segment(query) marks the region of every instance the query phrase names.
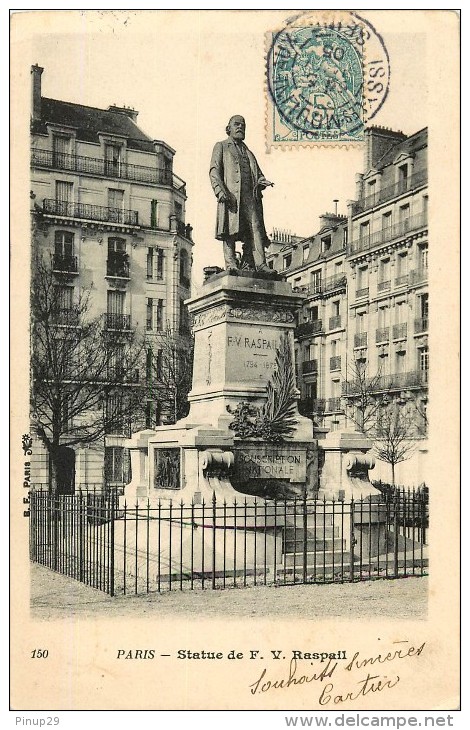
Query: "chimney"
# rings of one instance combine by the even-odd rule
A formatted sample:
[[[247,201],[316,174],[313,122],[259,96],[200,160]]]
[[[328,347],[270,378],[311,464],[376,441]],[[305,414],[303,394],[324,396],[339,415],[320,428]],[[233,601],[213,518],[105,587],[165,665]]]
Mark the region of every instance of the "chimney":
[[[132,108],[124,106],[120,107],[114,104],[109,106],[107,111],[124,114],[130,118],[135,122],[136,122],[139,112]]]
[[[44,69],[37,64],[31,66],[32,81],[31,88],[31,116],[33,121],[39,121],[41,118],[41,76]]]
[[[365,129],[365,143],[364,172],[374,168],[383,155],[393,146],[401,142],[406,139],[406,135],[399,131],[395,131],[387,127],[375,126]]]

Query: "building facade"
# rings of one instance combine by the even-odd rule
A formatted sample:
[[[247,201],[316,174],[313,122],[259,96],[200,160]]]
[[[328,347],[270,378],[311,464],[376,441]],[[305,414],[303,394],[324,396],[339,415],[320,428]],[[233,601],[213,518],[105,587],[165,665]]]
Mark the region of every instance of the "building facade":
[[[416,446],[414,453],[397,467],[397,477],[404,482],[418,484],[426,478],[429,347],[427,137],[426,128],[410,136],[380,127],[371,127],[366,131],[364,170],[356,178],[356,200],[348,202],[348,216],[324,214],[318,234],[281,247],[277,243],[269,257],[270,265],[285,274],[291,283],[305,292],[306,298],[297,330],[298,380],[301,393],[301,407],[317,424],[330,430],[354,424],[359,379],[370,398],[393,403],[413,414]],[[378,463],[376,477],[390,478],[389,466]]]
[[[149,350],[158,348],[159,335],[168,330],[182,339],[189,336],[189,324],[184,301],[190,297],[192,253],[192,228],[185,220],[186,185],[173,171],[174,149],[164,142],[150,139],[136,124],[138,112],[126,107],[94,108],[48,98],[42,95],[41,86],[43,68],[32,66],[31,174],[32,260],[39,258],[51,269],[63,309],[61,327],[72,320],[75,305],[83,291],[89,291],[92,315],[102,315],[105,329],[111,331],[139,331],[148,342]],[[103,441],[75,451],[73,478],[75,489],[92,485],[121,485],[127,480],[127,467],[123,445],[127,432],[107,433]],[[47,454],[38,443],[31,475],[35,484],[47,484],[49,479]],[[149,393],[147,426],[159,421],[158,405]],[[141,380],[149,375],[144,371],[132,376]]]

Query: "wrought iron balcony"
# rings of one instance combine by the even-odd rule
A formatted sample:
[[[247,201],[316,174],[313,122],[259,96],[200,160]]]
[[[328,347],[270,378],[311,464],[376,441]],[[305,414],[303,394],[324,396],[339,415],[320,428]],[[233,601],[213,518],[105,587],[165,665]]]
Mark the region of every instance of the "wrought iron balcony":
[[[339,315],[330,317],[329,322],[329,329],[331,330],[336,329],[341,327],[341,317],[342,316]]]
[[[396,287],[405,286],[407,285],[409,280],[409,276],[408,274],[404,274],[395,278],[395,285]]]
[[[390,339],[390,330],[389,326],[384,328],[378,328],[376,331],[376,342],[377,344],[382,343],[388,343]]]
[[[428,267],[422,267],[422,268],[409,272],[409,286],[420,284],[425,282],[428,278]]]
[[[327,292],[331,291],[338,288],[345,288],[347,283],[347,279],[345,273],[338,274],[325,278],[322,283],[322,291]]]
[[[31,154],[31,166],[52,169],[60,169],[85,174],[122,179],[153,185],[170,186],[185,193],[185,182],[170,170],[162,168],[132,164],[116,161],[109,161],[102,158],[94,158],[39,149],[32,149]]]
[[[354,347],[360,348],[363,347],[367,347],[368,339],[368,334],[367,332],[364,332],[360,333],[356,333],[354,336]]]
[[[130,314],[117,314],[108,312],[104,314],[105,320],[105,327],[107,330],[124,331],[130,331]]]
[[[428,331],[428,317],[421,317],[423,318],[419,318],[415,319],[415,325],[414,330],[416,334],[423,333]]]
[[[352,396],[359,395],[365,391],[379,393],[386,391],[400,390],[410,388],[420,388],[426,386],[428,381],[428,370],[420,370],[370,378],[364,382],[360,382],[356,380],[342,383],[342,392],[344,396]]]
[[[407,322],[393,325],[392,334],[392,336],[393,340],[406,339],[407,335]]]
[[[359,200],[356,205],[356,212],[362,212],[417,188],[427,183],[427,170],[422,170],[411,175],[407,178],[389,186],[387,186],[378,191],[364,197]]]
[[[411,216],[396,224],[388,226],[368,235],[364,235],[350,243],[349,252],[351,254],[370,249],[381,244],[403,237],[412,232],[427,227],[427,215],[423,213],[413,216]]]
[[[341,401],[341,397],[335,397],[333,398],[329,398],[327,402],[326,409],[327,412],[332,413],[336,413],[343,412],[344,409],[343,409]]]
[[[57,326],[72,327],[78,327],[80,320],[80,313],[78,307],[72,307],[67,309],[59,309],[53,310],[51,317],[52,323]]]
[[[323,327],[322,324],[322,320],[310,320],[312,321],[302,323],[297,326],[295,332],[295,336],[299,338],[304,337],[322,332]]]
[[[330,371],[339,370],[341,369],[341,356],[334,356],[330,357]]]
[[[56,254],[54,253],[52,257],[52,269],[55,273],[78,274],[78,261],[76,256],[68,255]]]
[[[85,203],[76,203],[51,199],[45,199],[43,202],[43,213],[60,217],[73,218],[128,225],[133,226],[138,226],[138,211],[108,207]]]
[[[114,256],[110,256],[107,260],[107,272],[106,276],[115,278],[128,279],[130,278],[130,269],[128,255],[126,254],[115,254]]]
[[[367,297],[369,293],[369,287],[363,287],[356,290],[356,299]]]
[[[325,399],[321,399],[303,398],[298,401],[298,406],[300,414],[319,414],[324,412],[326,403]]]
[[[310,360],[308,361],[304,361],[302,364],[302,373],[305,374],[317,373],[318,371],[318,361],[316,360]]]
[[[391,286],[391,281],[389,280],[386,280],[378,282],[377,289],[378,292],[386,291],[390,290]]]

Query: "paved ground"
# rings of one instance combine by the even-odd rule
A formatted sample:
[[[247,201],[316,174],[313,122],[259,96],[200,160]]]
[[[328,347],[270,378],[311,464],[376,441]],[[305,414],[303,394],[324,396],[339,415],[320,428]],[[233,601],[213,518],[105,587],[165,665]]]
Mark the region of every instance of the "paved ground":
[[[379,580],[348,584],[279,586],[281,587],[255,587],[219,590],[176,591],[138,596],[120,596],[113,598],[36,564],[31,564],[31,617],[38,619],[55,619],[73,616],[88,617],[120,617],[142,615],[179,616],[183,615],[220,616],[236,616],[279,617],[296,615],[301,618],[329,617],[378,616],[412,619],[426,619],[428,580],[424,576],[392,580]]]

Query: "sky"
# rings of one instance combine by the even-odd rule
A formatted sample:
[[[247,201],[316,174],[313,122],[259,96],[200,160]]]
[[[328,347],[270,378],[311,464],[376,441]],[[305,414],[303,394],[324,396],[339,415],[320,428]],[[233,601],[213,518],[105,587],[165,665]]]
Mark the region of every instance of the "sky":
[[[42,78],[43,96],[104,108],[111,104],[132,106],[139,111],[137,124],[154,139],[162,139],[175,149],[174,171],[187,182],[186,221],[192,224],[195,243],[193,277],[196,285],[201,282],[203,266],[222,263],[221,244],[214,239],[216,203],[208,177],[209,162],[213,145],[225,137],[225,125],[232,114],[243,114],[247,123],[246,143],[256,156],[265,176],[276,184],[264,194],[265,223],[269,234],[273,228],[285,229],[301,236],[311,235],[319,229],[318,215],[334,209],[333,199],[339,199],[338,211],[346,215],[348,199],[354,198],[355,176],[363,167],[363,149],[316,147],[267,151],[265,141],[265,79],[266,31],[282,27],[287,14],[282,11],[181,11],[46,11],[30,13],[31,27],[24,37],[25,79],[29,77],[29,66],[35,62],[45,68]],[[419,21],[411,42],[400,21],[391,25],[385,11],[362,12],[382,35],[391,60],[391,79],[389,96],[373,123],[412,133],[426,126],[425,36],[419,32]]]

